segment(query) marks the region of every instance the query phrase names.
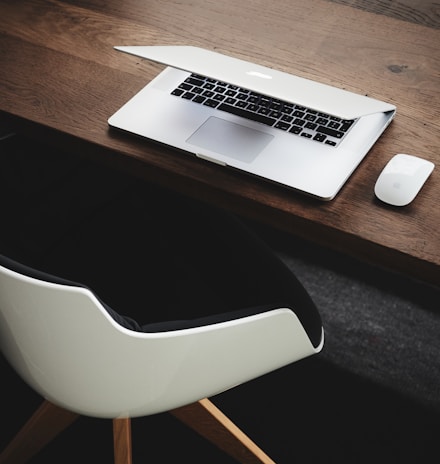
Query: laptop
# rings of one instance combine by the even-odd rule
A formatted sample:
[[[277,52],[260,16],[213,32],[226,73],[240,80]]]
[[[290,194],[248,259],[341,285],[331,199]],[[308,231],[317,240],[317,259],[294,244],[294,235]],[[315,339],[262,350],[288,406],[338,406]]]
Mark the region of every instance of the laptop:
[[[392,120],[397,108],[388,103],[198,47],[186,46],[117,46],[115,49],[162,64],[165,68],[158,75],[108,119],[109,126],[170,146],[207,161],[242,172],[322,200],[332,200]]]

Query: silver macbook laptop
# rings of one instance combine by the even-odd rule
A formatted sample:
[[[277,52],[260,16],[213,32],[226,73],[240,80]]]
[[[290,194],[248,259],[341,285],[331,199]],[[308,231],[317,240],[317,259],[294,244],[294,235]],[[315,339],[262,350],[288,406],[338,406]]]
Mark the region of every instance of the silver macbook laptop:
[[[394,105],[214,52],[192,46],[122,46],[115,49],[166,65],[163,71],[108,119],[110,126],[174,147],[208,161],[239,170],[323,200],[332,200],[394,117],[396,109]]]

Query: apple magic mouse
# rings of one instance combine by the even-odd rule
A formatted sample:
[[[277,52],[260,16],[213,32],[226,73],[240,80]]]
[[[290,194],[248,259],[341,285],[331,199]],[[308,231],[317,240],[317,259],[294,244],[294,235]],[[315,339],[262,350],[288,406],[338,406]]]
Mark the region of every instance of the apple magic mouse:
[[[430,175],[434,168],[434,163],[413,155],[403,154],[396,154],[386,165],[377,179],[374,189],[375,194],[381,201],[394,206],[404,206],[412,202]]]

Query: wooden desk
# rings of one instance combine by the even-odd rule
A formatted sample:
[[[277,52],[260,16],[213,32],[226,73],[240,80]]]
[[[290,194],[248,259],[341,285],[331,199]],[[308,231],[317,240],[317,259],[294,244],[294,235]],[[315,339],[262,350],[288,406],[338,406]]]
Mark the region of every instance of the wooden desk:
[[[0,121],[12,123],[27,134],[127,170],[145,178],[212,202],[312,241],[434,284],[440,284],[440,17],[438,4],[406,0],[385,8],[382,2],[312,0],[279,0],[272,2],[260,0],[194,0],[190,2],[139,0],[77,0],[73,1],[3,0],[0,5]],[[151,79],[162,67],[116,51],[112,47],[118,45],[162,44],[190,44],[210,49],[394,103],[398,109],[396,118],[334,200],[323,203],[152,143],[108,130],[107,118]],[[437,167],[414,202],[405,208],[386,207],[375,199],[373,189],[377,176],[391,156],[399,152],[415,154],[435,162]]]

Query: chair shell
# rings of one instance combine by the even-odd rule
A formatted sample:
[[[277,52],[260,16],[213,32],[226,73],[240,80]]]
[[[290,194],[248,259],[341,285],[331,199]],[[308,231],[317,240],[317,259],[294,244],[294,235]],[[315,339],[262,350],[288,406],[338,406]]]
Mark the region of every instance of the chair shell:
[[[105,418],[139,417],[167,411],[214,395],[320,351],[324,340],[317,347],[313,346],[298,318],[290,308],[280,308],[242,318],[200,327],[156,333],[141,333],[124,328],[113,319],[90,289],[49,282],[25,275],[0,265],[0,340],[2,353],[25,382],[46,399],[56,405],[82,415]]]

